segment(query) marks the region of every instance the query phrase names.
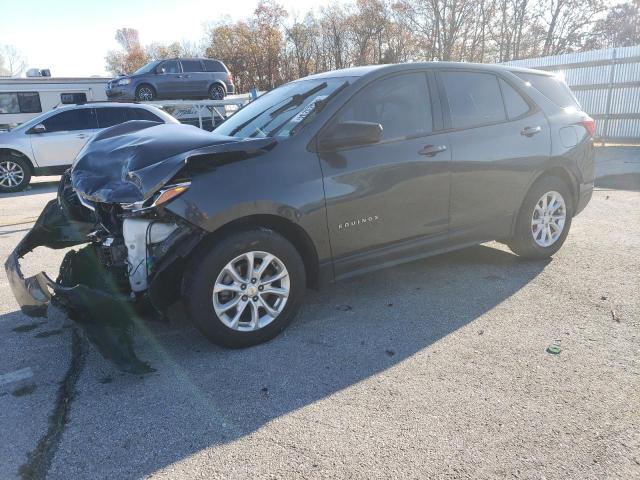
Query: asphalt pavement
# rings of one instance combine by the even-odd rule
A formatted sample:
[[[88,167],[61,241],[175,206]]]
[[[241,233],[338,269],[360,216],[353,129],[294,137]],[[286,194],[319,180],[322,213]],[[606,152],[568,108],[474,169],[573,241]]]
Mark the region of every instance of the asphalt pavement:
[[[212,345],[199,335],[176,305],[168,322],[151,321],[138,324],[135,338],[138,357],[151,363],[156,372],[142,376],[123,374],[99,355],[62,313],[51,306],[47,319],[32,319],[20,313],[3,274],[0,278],[0,417],[4,441],[0,442],[0,478],[100,479],[105,478],[615,478],[640,478],[640,332],[640,192],[598,189],[586,210],[575,219],[566,244],[551,261],[522,261],[500,244],[491,243],[385,270],[309,293],[299,317],[283,335],[264,345],[232,352]],[[55,183],[37,183],[26,194],[0,197],[0,258],[6,258],[47,202],[55,196]],[[64,252],[38,249],[21,262],[29,274],[44,270],[54,277]]]

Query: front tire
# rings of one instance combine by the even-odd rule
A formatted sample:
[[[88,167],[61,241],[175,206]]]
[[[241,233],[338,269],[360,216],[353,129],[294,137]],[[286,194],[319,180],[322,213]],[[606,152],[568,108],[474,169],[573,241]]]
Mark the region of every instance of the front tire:
[[[295,247],[282,236],[269,229],[252,229],[230,235],[206,249],[197,250],[187,268],[183,281],[183,301],[196,327],[213,343],[229,348],[242,348],[263,343],[275,337],[286,328],[298,311],[306,288],[305,266]]]
[[[136,90],[135,95],[137,101],[153,101],[156,97],[156,93],[154,89],[149,85],[145,84],[138,86]]]
[[[26,161],[22,158],[11,155],[0,157],[0,193],[8,193],[22,191],[26,189],[30,182],[31,176],[31,172],[30,167]]]
[[[557,252],[565,241],[571,225],[574,207],[569,187],[560,178],[548,176],[537,180],[527,194],[524,200],[516,221],[516,229],[514,235],[508,243],[509,248],[518,255],[525,258],[534,259],[548,258]]]

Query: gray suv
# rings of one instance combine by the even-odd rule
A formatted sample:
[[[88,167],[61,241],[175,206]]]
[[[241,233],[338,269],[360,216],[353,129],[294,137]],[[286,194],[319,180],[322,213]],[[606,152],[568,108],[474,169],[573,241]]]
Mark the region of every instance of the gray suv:
[[[130,75],[119,77],[108,82],[106,89],[107,96],[110,100],[123,101],[150,101],[158,99],[172,99],[207,98],[215,100],[221,100],[228,94],[234,94],[234,88],[232,76],[225,64],[218,60],[203,58],[175,58],[150,62]]]

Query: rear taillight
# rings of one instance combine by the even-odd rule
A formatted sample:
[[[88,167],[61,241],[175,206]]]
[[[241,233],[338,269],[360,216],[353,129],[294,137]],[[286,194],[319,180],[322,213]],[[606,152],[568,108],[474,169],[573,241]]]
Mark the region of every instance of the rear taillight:
[[[590,136],[594,136],[596,131],[595,121],[592,117],[587,116],[581,123],[585,128],[588,132]]]
[[[228,75],[229,81],[231,83],[233,83],[233,76],[230,72]]]

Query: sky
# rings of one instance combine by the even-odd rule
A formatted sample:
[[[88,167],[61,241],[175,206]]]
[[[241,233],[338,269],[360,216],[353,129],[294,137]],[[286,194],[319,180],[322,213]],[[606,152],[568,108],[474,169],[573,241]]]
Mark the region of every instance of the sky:
[[[139,31],[141,43],[145,45],[153,42],[166,43],[185,40],[198,43],[204,38],[204,25],[227,16],[234,20],[245,18],[251,15],[259,0],[100,0],[0,0],[0,45],[13,45],[21,52],[29,68],[49,68],[53,76],[107,76],[104,58],[109,50],[119,49],[114,37],[117,29],[124,27],[134,28]],[[310,9],[326,5],[329,0],[278,0],[289,12],[303,14]]]

